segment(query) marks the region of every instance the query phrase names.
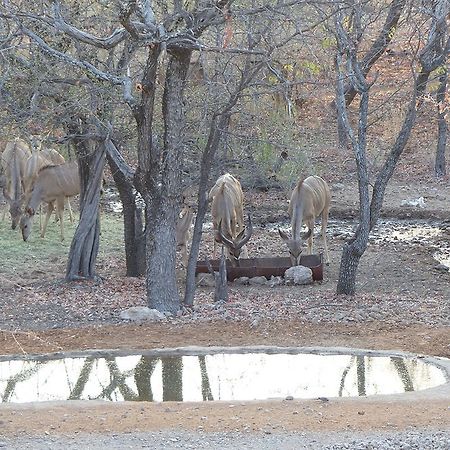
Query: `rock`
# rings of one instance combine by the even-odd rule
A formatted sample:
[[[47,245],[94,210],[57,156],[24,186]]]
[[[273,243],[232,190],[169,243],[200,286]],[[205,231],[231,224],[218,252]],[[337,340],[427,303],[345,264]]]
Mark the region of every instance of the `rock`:
[[[267,283],[267,279],[263,276],[259,276],[257,277],[253,277],[249,279],[249,284],[252,285],[264,285]]]
[[[238,277],[240,278],[236,278],[233,282],[237,285],[248,285],[249,283],[249,277]]]
[[[155,309],[151,309],[147,307],[139,306],[135,307],[132,307],[120,312],[120,318],[124,320],[128,320],[137,322],[140,321],[157,321],[166,320],[166,315],[163,313]]]
[[[197,274],[197,286],[206,287],[214,287],[215,285],[215,280],[213,275],[209,273],[205,273],[201,274]]]
[[[421,208],[425,208],[425,201],[424,197],[418,197],[420,198],[409,200],[402,200],[400,204],[402,206],[411,206],[415,207],[417,206]]]
[[[272,275],[271,279],[265,283],[272,287],[278,286],[284,284],[284,281],[282,277],[278,276],[274,276]]]
[[[288,284],[300,285],[311,284],[313,281],[312,275],[312,271],[310,268],[303,266],[295,266],[291,267],[285,271],[285,283]]]
[[[449,272],[449,267],[443,264],[439,264],[433,267],[434,269],[435,270],[439,272]]]

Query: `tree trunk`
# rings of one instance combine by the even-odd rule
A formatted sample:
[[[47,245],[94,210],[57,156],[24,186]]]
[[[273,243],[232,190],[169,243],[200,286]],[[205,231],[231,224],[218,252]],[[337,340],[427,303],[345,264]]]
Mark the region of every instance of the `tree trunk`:
[[[181,200],[182,174],[184,135],[184,108],[183,93],[191,55],[189,50],[172,51],[166,73],[166,79],[163,100],[163,114],[165,130],[164,139],[164,148],[159,162],[151,167],[150,178],[151,188],[146,199],[147,209],[146,221],[147,227],[147,295],[149,306],[160,311],[168,311],[174,314],[180,307],[180,300],[178,292],[176,276],[176,226]]]
[[[134,171],[126,164],[116,146],[112,141],[108,140],[106,145],[107,153],[106,155],[123,206],[124,224],[124,233],[126,264],[126,275],[132,277],[140,276],[145,274],[146,265],[145,256],[145,236],[142,218],[143,213],[142,209],[136,202],[136,191],[133,184]]]
[[[406,0],[392,0],[389,11],[382,29],[380,33],[362,60],[360,64],[364,77],[368,74],[371,68],[375,63],[383,54],[394,36],[397,26],[399,20],[406,3]],[[353,85],[349,83],[344,87],[345,97],[345,101],[347,106],[351,104],[357,93],[357,92]]]
[[[100,224],[99,204],[101,187],[105,162],[105,146],[103,142],[95,147],[97,148],[91,148],[85,141],[77,140],[76,145],[79,163],[80,179],[80,220],[72,241],[69,253],[66,271],[66,280],[91,279],[96,277],[95,265],[99,246]]]
[[[448,107],[445,103],[445,99],[448,77],[448,70],[444,65],[444,73],[440,75],[439,80],[440,83],[438,88],[436,97],[437,101],[438,117],[438,137],[435,164],[435,177],[442,177],[446,175],[446,158],[445,158],[448,129],[448,124],[446,119],[447,109]]]
[[[201,242],[203,222],[208,208],[207,188],[213,160],[219,146],[222,134],[228,127],[230,116],[228,113],[213,118],[211,122],[210,131],[207,143],[203,152],[200,169],[200,175],[198,199],[198,208],[194,228],[186,276],[186,283],[185,294],[183,302],[186,306],[193,306],[195,291],[195,271]]]
[[[356,290],[356,281],[358,268],[360,260],[366,248],[368,239],[364,243],[360,234],[357,231],[353,241],[344,245],[340,264],[339,275],[336,294],[354,295]]]

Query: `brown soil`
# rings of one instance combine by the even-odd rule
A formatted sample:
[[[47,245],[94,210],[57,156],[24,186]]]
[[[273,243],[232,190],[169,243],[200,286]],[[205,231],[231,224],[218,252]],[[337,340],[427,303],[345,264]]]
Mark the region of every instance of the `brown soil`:
[[[2,312],[0,316],[0,343],[2,354],[37,353],[84,349],[139,349],[187,346],[241,345],[332,346],[394,350],[450,357],[450,338],[448,292],[450,274],[435,269],[434,250],[449,242],[449,234],[445,231],[427,243],[416,243],[383,241],[370,244],[361,262],[358,281],[358,296],[348,299],[339,299],[334,296],[344,236],[329,236],[332,263],[326,268],[324,282],[299,288],[285,287],[230,287],[231,303],[225,306],[224,316],[203,308],[212,300],[211,288],[200,288],[197,299],[201,309],[195,314],[184,316],[171,322],[134,325],[118,324],[118,311],[126,307],[145,304],[144,284],[142,280],[127,280],[123,275],[123,263],[111,262],[102,273],[106,279],[102,284],[80,284],[74,287],[57,286],[48,282],[51,271],[32,273],[18,285],[3,290]],[[0,405],[0,426],[3,435],[44,433],[54,435],[83,431],[97,433],[139,430],[182,429],[211,431],[246,430],[282,431],[287,430],[340,430],[403,429],[407,427],[434,427],[448,429],[450,425],[449,398],[412,400],[406,395],[373,399],[309,400],[190,404],[170,403],[132,403],[112,404],[89,402],[25,405]],[[429,173],[429,154],[418,163],[417,155],[409,155],[410,166],[402,163],[387,192],[383,212],[383,217],[434,220],[443,224],[448,218],[448,201],[450,189],[443,181],[437,182],[422,173]],[[260,225],[286,219],[286,195],[282,193],[254,193],[245,198],[254,208],[256,228],[254,237],[249,245],[251,254],[285,254],[276,232]],[[351,157],[344,158],[338,151],[324,152],[322,158],[328,162],[327,171],[333,190],[331,219],[354,218],[357,214],[357,193]],[[377,304],[381,307],[380,318],[356,317],[364,310]],[[426,208],[402,206],[402,200],[412,200],[424,196]],[[65,322],[54,330],[53,315]],[[315,307],[319,312],[312,319],[307,314]],[[334,319],[333,312],[345,313],[343,319]],[[336,173],[351,174],[337,179]],[[321,310],[328,313],[320,320]],[[408,170],[421,167],[422,172]]]

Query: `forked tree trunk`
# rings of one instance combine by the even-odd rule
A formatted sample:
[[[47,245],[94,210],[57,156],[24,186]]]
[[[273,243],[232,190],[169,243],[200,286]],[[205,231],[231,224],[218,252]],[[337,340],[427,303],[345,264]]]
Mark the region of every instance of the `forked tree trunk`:
[[[376,62],[385,52],[388,46],[395,34],[399,19],[407,1],[405,0],[393,0],[391,4],[382,29],[370,48],[364,56],[360,64],[364,76],[367,76],[371,68]],[[346,104],[347,106],[351,104],[357,93],[357,91],[352,84],[348,83],[344,88]]]
[[[69,253],[66,271],[66,280],[70,281],[80,279],[91,279],[96,277],[95,265],[99,246],[100,224],[99,204],[103,173],[105,162],[105,149],[104,142],[92,147],[86,144],[86,140],[76,142],[79,165],[81,189],[80,192],[80,220],[72,241]]]

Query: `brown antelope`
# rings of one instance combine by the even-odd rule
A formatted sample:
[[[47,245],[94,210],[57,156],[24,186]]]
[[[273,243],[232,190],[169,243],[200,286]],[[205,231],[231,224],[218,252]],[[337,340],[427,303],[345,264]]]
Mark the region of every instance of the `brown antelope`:
[[[80,181],[77,162],[74,161],[60,165],[43,167],[39,172],[32,189],[31,194],[20,222],[23,240],[27,240],[31,232],[32,219],[38,206],[43,202],[48,203],[48,208],[40,237],[44,237],[48,221],[56,202],[56,213],[59,218],[61,233],[61,240],[64,241],[64,232],[63,215],[65,198],[77,195],[80,191]]]
[[[308,254],[312,254],[313,242],[313,235],[315,219],[321,215],[321,221],[322,235],[324,244],[325,262],[329,264],[329,257],[326,238],[326,230],[331,198],[330,190],[326,182],[321,178],[317,176],[310,176],[305,179],[299,181],[292,193],[288,211],[291,219],[292,239],[279,228],[279,234],[288,247],[291,259],[292,265],[299,265],[302,251],[303,241],[308,240]],[[305,233],[301,233],[301,228],[303,223],[307,225],[308,231]]]
[[[32,153],[27,159],[25,165],[24,181],[25,203],[28,202],[35,181],[40,170],[45,166],[60,165],[65,163],[65,159],[60,153],[53,149],[42,149],[40,142],[39,144],[32,145]],[[69,199],[67,199],[70,221],[73,222],[73,215]]]
[[[8,142],[1,156],[1,165],[4,172],[5,180],[5,185],[3,188],[3,193],[5,198],[9,204],[9,210],[12,222],[12,229],[16,228],[22,213],[21,205],[23,200],[24,184],[25,162],[31,153],[27,144],[18,138],[13,141]]]
[[[192,208],[188,205],[184,204],[179,216],[176,227],[176,233],[177,251],[181,252],[183,265],[186,269],[188,261],[187,244],[189,238],[189,231],[192,223],[194,212]]]
[[[234,177],[227,173],[220,177],[209,193],[209,200],[212,201],[211,211],[214,233],[214,245],[213,258],[216,258],[216,243],[222,243],[226,247],[229,258],[233,267],[237,265],[241,252],[245,259],[249,256],[245,245],[249,240],[253,230],[250,215],[248,218],[248,225],[245,229],[243,214],[243,194],[240,182]]]

